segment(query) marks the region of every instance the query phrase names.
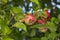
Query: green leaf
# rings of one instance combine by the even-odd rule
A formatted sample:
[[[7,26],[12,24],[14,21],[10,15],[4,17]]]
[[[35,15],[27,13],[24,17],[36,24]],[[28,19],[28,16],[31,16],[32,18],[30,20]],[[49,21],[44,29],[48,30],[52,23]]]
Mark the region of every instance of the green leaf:
[[[13,26],[17,28],[21,28],[26,32],[27,32],[26,25],[22,23],[18,22],[16,22]]]
[[[37,4],[38,5],[39,5],[39,1],[37,0],[30,0],[33,2]]]
[[[21,13],[22,13],[22,9],[18,7],[12,7],[11,10],[14,14]]]
[[[40,38],[31,38],[31,40],[40,40]]]
[[[51,22],[53,22],[57,19],[54,17],[53,17],[51,18]]]
[[[32,7],[34,11],[37,11],[39,9],[38,5],[34,3]]]
[[[60,13],[58,16],[58,19],[60,19]]]
[[[2,0],[3,3],[7,3],[9,1],[7,0]]]
[[[15,40],[11,38],[6,37],[8,38],[4,38],[1,40]]]
[[[18,20],[24,18],[24,15],[22,13],[22,9],[17,7],[13,7],[10,11],[11,13],[14,17],[16,21],[20,21]]]
[[[46,37],[42,37],[41,40],[48,40],[48,38]]]
[[[36,35],[36,30],[34,28],[30,33],[31,38],[32,37]]]
[[[20,21],[19,20],[24,18],[23,14],[19,14],[21,13],[17,14],[16,14],[14,18],[15,18],[16,21]]]
[[[1,29],[1,24],[0,26],[0,31]]]
[[[56,19],[55,21],[56,25],[57,23],[58,25],[60,20]]]
[[[12,31],[9,27],[4,25],[2,28],[2,35],[6,35],[11,33]]]
[[[55,40],[53,39],[57,36],[56,32],[51,32],[51,34],[49,34],[47,38],[50,40]]]
[[[53,39],[57,36],[56,32],[52,32],[50,33],[45,33],[45,36],[40,39],[45,40],[43,39],[47,40],[55,40]]]
[[[35,11],[33,15],[37,18],[39,18],[41,14],[40,10],[39,12]]]
[[[46,25],[40,24],[35,24],[29,27],[32,28],[38,28],[39,27],[46,28]]]
[[[46,25],[46,27],[50,29],[51,32],[55,32],[57,29],[57,25],[52,22],[50,22],[48,21]]]
[[[58,16],[58,20],[60,23],[60,13]]]
[[[60,33],[58,33],[57,36],[60,36]]]

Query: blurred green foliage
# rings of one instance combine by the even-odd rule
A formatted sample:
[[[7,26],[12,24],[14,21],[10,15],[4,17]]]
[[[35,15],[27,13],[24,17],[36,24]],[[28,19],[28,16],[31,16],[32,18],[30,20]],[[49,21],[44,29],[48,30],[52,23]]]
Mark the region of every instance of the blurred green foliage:
[[[23,0],[0,0],[0,38],[1,40],[23,40],[23,39],[26,39],[26,40],[54,40],[55,38],[56,37],[59,36],[60,37],[60,33],[57,34],[56,32],[59,25],[58,24],[60,24],[60,9],[58,7],[54,6],[51,4],[51,0],[26,0],[27,3],[33,2],[33,7],[32,8],[33,8],[34,12],[37,11],[37,10],[42,9],[43,10],[44,8],[47,8],[51,10],[51,17],[49,21],[47,21],[46,25],[38,24],[36,23],[34,25],[29,26],[23,23],[20,23],[19,20],[24,18],[24,13],[22,12],[22,8],[20,8],[19,6],[23,7],[24,6],[24,1]],[[50,33],[48,33],[49,31],[45,33],[45,32],[43,37],[40,37],[36,35],[38,33],[39,35],[42,35],[39,33],[40,32],[40,30],[36,31],[37,27],[42,27],[45,28],[45,27],[48,28],[50,30]],[[35,16],[36,16],[36,19],[38,19],[39,15],[41,15],[41,13],[38,12],[34,13]],[[54,0],[54,3],[59,4],[58,2]],[[21,31],[19,31],[19,28],[22,28],[22,30]],[[33,30],[32,31],[30,29],[35,29],[35,30]],[[47,6],[44,5],[47,4]],[[26,12],[27,13],[27,11]],[[14,21],[14,20],[16,20]],[[28,8],[28,7],[27,7]],[[55,8],[54,7],[55,7]],[[54,9],[53,9],[54,8]],[[45,17],[45,16],[44,16]],[[36,29],[35,29],[36,28]],[[39,31],[39,32],[38,32]],[[36,36],[36,37],[35,37]],[[60,39],[59,40],[60,40]]]

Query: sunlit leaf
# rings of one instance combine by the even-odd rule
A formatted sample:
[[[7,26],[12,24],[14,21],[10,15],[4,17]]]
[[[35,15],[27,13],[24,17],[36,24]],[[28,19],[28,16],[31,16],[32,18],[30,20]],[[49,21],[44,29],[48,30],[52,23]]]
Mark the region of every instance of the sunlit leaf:
[[[54,17],[53,17],[51,18],[51,22],[53,22],[57,19]]]
[[[9,27],[4,25],[2,28],[2,35],[6,35],[11,33],[12,31]]]
[[[50,22],[48,21],[46,25],[47,27],[48,28],[49,28],[51,32],[53,32],[57,30],[57,26],[52,22]]]
[[[49,34],[47,38],[50,40],[55,40],[53,39],[57,36],[56,32],[51,32],[53,33]]]
[[[42,37],[41,40],[48,40],[48,38],[46,37]]]
[[[23,14],[19,14],[21,13],[17,14],[16,14],[14,18],[15,18],[16,21],[20,21],[19,20],[24,18]]]
[[[8,38],[4,38],[1,40],[15,40],[11,38],[6,37]]]
[[[7,3],[9,1],[7,0],[2,0],[3,3]]]
[[[22,9],[18,7],[12,7],[12,9],[11,9],[14,14],[21,13],[22,13]]]
[[[60,20],[56,19],[55,21],[56,25],[57,23],[58,25]]]
[[[58,20],[60,20],[60,13],[58,16]]]
[[[30,0],[33,2],[37,4],[38,5],[39,5],[39,1],[37,0]]]
[[[17,28],[21,28],[25,31],[27,31],[26,26],[25,24],[18,22],[16,22],[13,26]]]

